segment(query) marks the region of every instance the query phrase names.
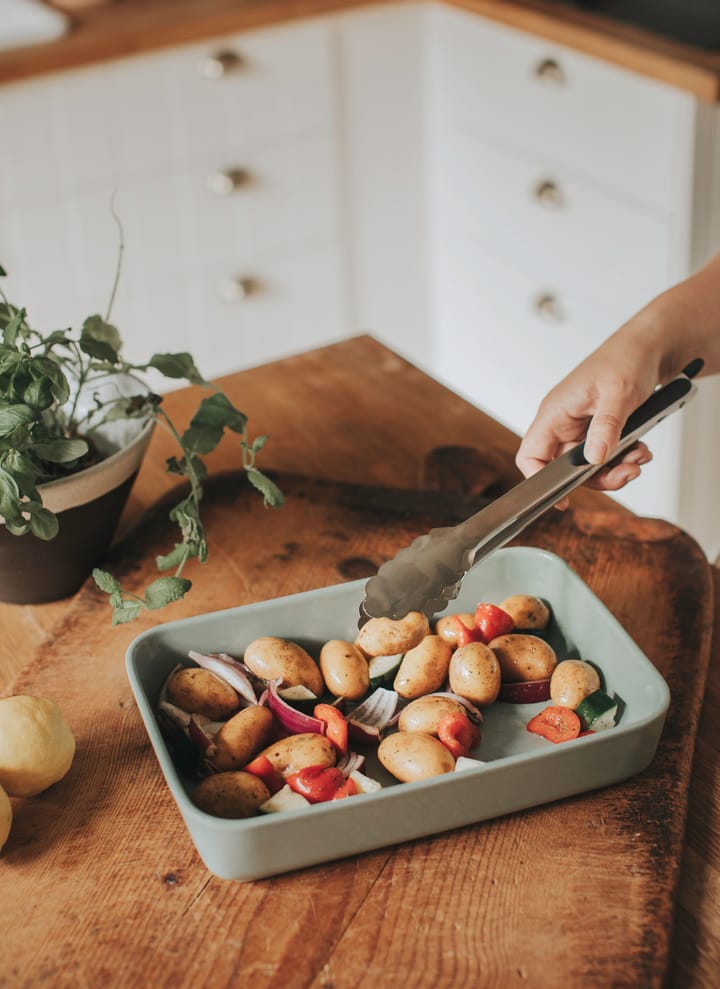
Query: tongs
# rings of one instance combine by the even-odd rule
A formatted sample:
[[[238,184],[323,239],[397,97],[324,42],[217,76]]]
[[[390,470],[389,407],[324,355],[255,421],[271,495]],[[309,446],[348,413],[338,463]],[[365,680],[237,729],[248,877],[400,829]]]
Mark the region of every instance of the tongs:
[[[380,567],[377,574],[368,580],[360,610],[359,628],[371,617],[401,618],[411,611],[424,612],[429,618],[444,609],[458,594],[464,575],[483,558],[512,539],[564,497],[607,465],[589,464],[584,455],[584,444],[580,443],[458,525],[431,529]],[[702,368],[704,362],[698,358],[690,363],[679,375],[655,391],[628,419],[611,459],[618,457],[654,426],[674,411],[681,409],[697,390],[692,380]]]

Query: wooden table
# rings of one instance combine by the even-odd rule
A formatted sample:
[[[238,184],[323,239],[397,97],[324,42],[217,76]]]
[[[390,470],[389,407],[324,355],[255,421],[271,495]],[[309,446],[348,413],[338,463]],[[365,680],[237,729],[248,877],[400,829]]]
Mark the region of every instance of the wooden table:
[[[222,382],[257,431],[271,434],[261,465],[275,472],[290,497],[282,512],[265,512],[249,490],[237,490],[238,449],[230,441],[210,458],[207,513],[211,542],[209,563],[192,571],[194,586],[187,600],[139,624],[111,629],[107,603],[89,583],[71,600],[38,607],[0,605],[0,687],[57,698],[77,736],[78,752],[68,777],[36,799],[16,802],[13,830],[0,859],[0,900],[13,947],[0,952],[0,987],[242,985],[323,989],[370,986],[487,987],[578,985],[638,987],[714,985],[720,953],[718,741],[714,724],[720,690],[717,636],[713,639],[712,570],[692,540],[665,522],[637,519],[595,492],[577,492],[570,513],[551,513],[518,540],[559,551],[586,580],[668,678],[674,700],[656,759],[648,770],[624,784],[491,822],[253,884],[228,883],[210,875],[196,854],[155,762],[125,677],[124,652],[133,637],[152,623],[361,576],[434,521],[444,521],[519,480],[513,461],[517,438],[368,337],[363,337],[229,377]],[[163,469],[171,444],[158,432],[139,477],[111,563],[131,584],[148,578],[157,546],[172,534],[162,511],[150,510],[173,485]],[[689,776],[707,666],[711,672],[691,787]],[[167,404],[182,414],[197,396],[190,390],[170,395]],[[682,842],[690,790],[689,830]]]

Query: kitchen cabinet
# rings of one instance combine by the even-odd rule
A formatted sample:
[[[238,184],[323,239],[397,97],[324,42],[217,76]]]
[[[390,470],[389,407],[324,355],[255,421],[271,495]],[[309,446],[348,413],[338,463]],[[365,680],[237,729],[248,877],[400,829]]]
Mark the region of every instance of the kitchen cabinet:
[[[720,184],[716,179],[720,142],[717,105],[701,103],[694,94],[444,2],[402,2],[361,6],[7,83],[0,88],[0,123],[13,140],[0,151],[0,260],[8,271],[10,296],[28,305],[33,322],[49,327],[107,309],[120,241],[112,209],[124,228],[122,273],[112,316],[123,332],[129,357],[144,358],[149,350],[190,349],[211,377],[361,332],[370,332],[517,431],[525,431],[542,396],[555,382],[652,296],[686,275],[720,245]],[[655,461],[619,498],[640,514],[662,516],[688,529],[712,556],[720,550],[720,532],[712,494],[719,479],[712,451],[720,410],[720,382],[707,381],[693,404],[652,432]]]

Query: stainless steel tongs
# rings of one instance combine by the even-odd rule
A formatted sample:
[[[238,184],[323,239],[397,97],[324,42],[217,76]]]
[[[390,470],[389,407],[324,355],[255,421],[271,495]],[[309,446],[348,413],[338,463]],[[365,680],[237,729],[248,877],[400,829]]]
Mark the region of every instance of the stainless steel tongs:
[[[436,528],[421,536],[380,567],[377,574],[367,582],[360,610],[359,627],[371,617],[401,618],[410,611],[422,611],[429,617],[442,610],[458,595],[463,576],[483,558],[513,538],[565,496],[605,466],[589,464],[583,453],[584,444],[580,443],[532,476],[521,482],[488,506],[456,526]],[[697,389],[691,380],[703,367],[702,359],[696,359],[675,378],[655,391],[628,419],[613,457],[617,457],[666,416],[684,406]]]

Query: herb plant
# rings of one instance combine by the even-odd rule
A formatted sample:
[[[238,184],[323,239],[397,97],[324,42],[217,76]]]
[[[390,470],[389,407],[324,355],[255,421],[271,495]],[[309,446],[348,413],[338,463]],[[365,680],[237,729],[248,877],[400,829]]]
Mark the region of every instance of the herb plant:
[[[0,287],[0,514],[7,530],[17,536],[29,535],[48,540],[58,533],[58,518],[43,505],[38,485],[80,470],[101,458],[93,440],[101,426],[119,419],[154,420],[171,433],[178,445],[180,454],[167,460],[167,471],[187,480],[190,489],[171,510],[170,519],[177,524],[181,538],[167,554],[156,558],[158,571],[174,573],[156,578],[140,596],[125,590],[113,575],[97,568],[92,573],[98,587],[109,595],[113,625],[131,621],[145,609],[157,609],[183,597],[192,584],[182,573],[191,557],[205,563],[208,550],[200,509],[207,470],[202,457],[215,449],[227,430],[239,437],[245,474],[269,506],[279,508],[284,499],[278,487],[256,467],[256,457],[268,437],[248,438],[247,418],[218,387],[203,378],[189,353],[154,354],[145,364],[134,364],[122,358],[122,337],[109,319],[117,282],[117,273],[107,317],[96,315],[86,318],[78,335],[70,329],[55,330],[46,335],[29,326],[26,310],[10,303]],[[200,401],[187,429],[180,433],[163,407],[162,398],[149,389],[142,375],[151,369],[169,379],[202,386],[210,393]]]

